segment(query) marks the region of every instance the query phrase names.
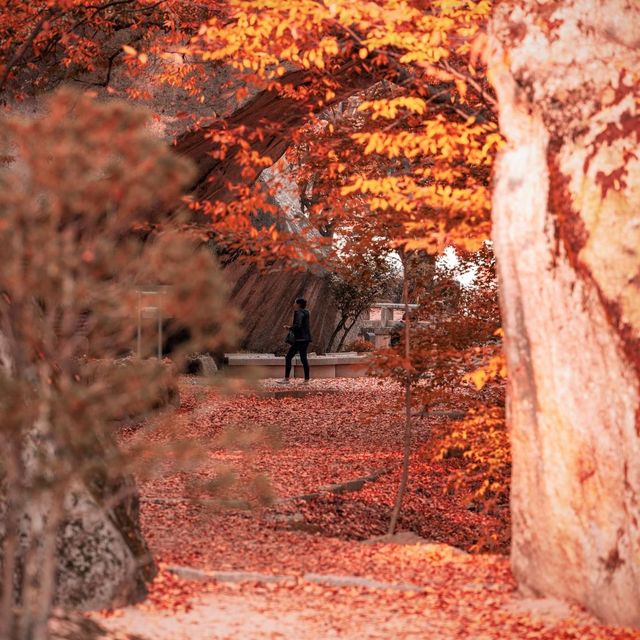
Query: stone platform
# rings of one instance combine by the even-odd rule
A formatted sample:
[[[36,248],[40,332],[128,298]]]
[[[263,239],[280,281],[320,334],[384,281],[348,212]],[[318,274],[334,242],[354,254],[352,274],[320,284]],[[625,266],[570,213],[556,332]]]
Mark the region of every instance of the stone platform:
[[[367,374],[369,360],[367,355],[361,355],[355,352],[346,352],[344,353],[332,353],[325,355],[318,355],[311,353],[308,357],[312,378],[362,377]],[[243,375],[247,367],[257,369],[258,378],[284,378],[285,357],[271,354],[234,353],[236,354],[225,354],[226,370],[227,375]],[[293,360],[292,378],[304,378],[303,368],[298,355]]]

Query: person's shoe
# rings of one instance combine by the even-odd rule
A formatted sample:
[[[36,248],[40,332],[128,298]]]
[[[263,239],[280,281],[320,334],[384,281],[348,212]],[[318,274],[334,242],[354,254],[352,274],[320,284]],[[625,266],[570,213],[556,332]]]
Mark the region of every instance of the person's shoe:
[[[305,384],[309,384],[310,382],[310,380],[308,379],[304,379],[303,383]]]
[[[285,385],[290,383],[290,380],[287,378],[276,381],[276,384]]]

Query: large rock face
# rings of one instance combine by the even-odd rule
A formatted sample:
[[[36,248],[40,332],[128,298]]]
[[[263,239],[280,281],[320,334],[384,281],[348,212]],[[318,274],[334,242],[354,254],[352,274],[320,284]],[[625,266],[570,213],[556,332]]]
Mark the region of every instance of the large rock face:
[[[640,217],[640,120],[637,79],[640,69],[640,5],[622,0],[568,0],[546,3],[530,1],[505,1],[497,7],[490,33],[490,74],[499,98],[500,126],[508,142],[498,161],[494,200],[494,243],[498,260],[509,375],[508,411],[513,445],[512,511],[513,515],[512,571],[523,590],[577,601],[607,622],[640,626]]]
[[[288,348],[284,340],[286,333],[282,325],[291,325],[293,318],[293,303],[298,296],[307,299],[311,317],[312,350],[320,352],[326,347],[335,323],[336,309],[325,278],[310,272],[283,271],[279,273],[262,273],[253,265],[238,261],[234,261],[224,267],[225,276],[231,284],[230,299],[236,306],[242,310],[241,321],[245,334],[243,347],[249,351],[281,353]]]
[[[313,349],[320,352],[325,348],[335,324],[336,308],[324,276],[319,270],[300,272],[274,267],[268,273],[262,272],[250,261],[227,256],[222,259],[224,274],[230,290],[230,301],[240,309],[242,325],[245,335],[241,347],[251,351],[280,353],[285,347],[283,325],[291,323],[292,307],[295,298],[303,296],[308,300],[312,321]],[[179,137],[176,146],[178,152],[190,158],[198,168],[198,176],[193,188],[193,195],[200,200],[225,201],[234,196],[227,184],[241,182],[242,167],[233,161],[232,154],[223,160],[212,157],[211,153],[215,145],[206,137],[206,129],[185,133]],[[258,152],[262,155],[271,157],[274,163],[278,161],[290,143],[286,131],[302,124],[307,114],[296,107],[295,103],[269,91],[263,91],[253,97],[228,116],[229,125],[254,126],[264,118],[272,118],[281,113],[285,114],[282,133],[254,143]],[[309,232],[296,227],[290,209],[296,199],[293,185],[289,191],[281,190],[274,203],[290,215],[289,232],[303,233]],[[274,166],[262,173],[260,180],[267,183],[287,177]],[[298,72],[288,75],[292,82],[304,80],[304,73]]]

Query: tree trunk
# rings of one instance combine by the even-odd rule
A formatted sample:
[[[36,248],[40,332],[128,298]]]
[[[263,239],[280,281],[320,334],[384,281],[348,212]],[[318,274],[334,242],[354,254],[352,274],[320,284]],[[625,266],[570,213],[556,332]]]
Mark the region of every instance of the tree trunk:
[[[60,479],[60,472],[68,473],[68,469],[58,466],[48,409],[50,398],[43,392],[38,418],[21,436],[0,430],[0,448],[5,456],[2,464],[4,473],[0,486],[0,565],[2,569],[0,608],[0,638],[38,639],[47,637],[46,624],[52,604],[77,609],[99,609],[120,606],[141,600],[146,594],[146,581],[155,576],[155,565],[140,530],[138,493],[133,479],[121,473],[109,474],[106,468],[67,479]],[[9,379],[17,375],[9,341],[0,331],[0,375]],[[103,437],[96,446],[105,446]]]
[[[577,601],[608,623],[640,626],[640,216],[639,116],[636,81],[639,65],[640,6],[621,0],[567,0],[550,3],[510,1],[499,4],[492,22],[489,39],[489,69],[499,99],[500,127],[508,142],[497,163],[493,210],[493,236],[498,265],[509,376],[508,408],[513,454],[512,507],[513,523],[512,568],[522,591]]]
[[[341,337],[338,345],[336,351],[340,352],[343,347],[347,337],[357,321],[361,314],[358,314],[352,321],[349,325],[345,322],[343,329],[343,333]]]
[[[400,481],[392,512],[388,531],[388,535],[394,535],[399,518],[409,477],[412,429],[412,387],[411,370],[406,369],[404,384],[405,410],[405,422],[403,436],[403,455]],[[411,367],[411,345],[410,341],[411,335],[411,325],[408,284],[409,280],[407,272],[408,259],[404,251],[401,255],[403,270],[403,286],[402,301],[404,305],[405,322],[404,335],[404,354],[407,367]]]
[[[330,352],[333,346],[335,339],[344,325],[346,321],[344,317],[341,317],[334,330],[331,336],[327,345],[326,352]]]

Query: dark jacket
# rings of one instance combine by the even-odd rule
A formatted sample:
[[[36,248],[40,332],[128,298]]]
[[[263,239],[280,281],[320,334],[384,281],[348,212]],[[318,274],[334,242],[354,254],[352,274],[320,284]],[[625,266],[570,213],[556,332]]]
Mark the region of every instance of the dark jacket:
[[[294,313],[293,325],[290,328],[294,333],[296,341],[304,341],[311,342],[312,339],[310,331],[310,315],[308,309],[297,309]]]

